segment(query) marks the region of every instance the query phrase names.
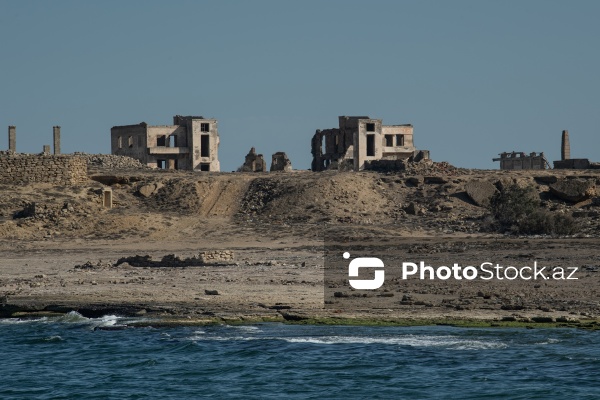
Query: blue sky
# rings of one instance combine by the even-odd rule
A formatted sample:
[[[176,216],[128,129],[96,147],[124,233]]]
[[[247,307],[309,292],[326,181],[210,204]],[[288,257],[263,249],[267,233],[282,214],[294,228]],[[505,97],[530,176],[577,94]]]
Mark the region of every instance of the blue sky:
[[[471,168],[499,168],[490,160],[502,151],[544,151],[550,161],[560,158],[560,135],[563,128],[570,131],[572,158],[600,159],[600,1],[420,1],[94,1],[0,1],[0,130],[0,149],[7,149],[7,125],[17,125],[17,151],[36,153],[52,141],[52,125],[62,125],[62,152],[109,153],[111,126],[140,123],[170,124],[175,113],[218,118],[221,143],[219,153],[223,172],[236,169],[252,145],[269,160],[275,151],[287,152],[295,168],[310,168],[310,139],[316,129],[337,127],[337,115],[368,115],[389,124],[413,123],[417,148],[430,150],[433,159]]]

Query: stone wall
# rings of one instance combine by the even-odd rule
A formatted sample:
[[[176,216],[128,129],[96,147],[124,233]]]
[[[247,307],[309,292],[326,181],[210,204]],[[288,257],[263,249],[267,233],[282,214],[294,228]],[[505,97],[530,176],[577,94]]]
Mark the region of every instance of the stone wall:
[[[82,157],[67,155],[39,155],[2,152],[0,155],[0,184],[47,183],[61,185],[69,185],[78,184],[84,182],[88,179],[87,170],[87,161]]]

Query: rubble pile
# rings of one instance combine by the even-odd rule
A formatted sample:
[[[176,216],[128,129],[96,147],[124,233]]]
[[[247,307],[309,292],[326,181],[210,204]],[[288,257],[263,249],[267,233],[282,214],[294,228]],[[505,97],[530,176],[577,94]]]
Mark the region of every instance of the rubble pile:
[[[89,169],[106,169],[110,170],[121,169],[149,169],[151,168],[141,163],[140,161],[130,157],[107,154],[96,154],[74,153],[86,159]]]

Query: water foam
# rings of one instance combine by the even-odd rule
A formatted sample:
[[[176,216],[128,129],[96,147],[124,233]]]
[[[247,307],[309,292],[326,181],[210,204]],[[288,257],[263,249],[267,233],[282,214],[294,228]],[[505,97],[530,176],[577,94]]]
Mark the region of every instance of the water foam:
[[[461,338],[453,336],[431,336],[408,335],[397,337],[383,337],[337,336],[315,337],[291,338],[280,338],[283,340],[292,343],[305,343],[331,345],[338,344],[376,344],[393,345],[417,347],[441,347],[450,349],[463,350],[494,349],[503,348],[508,347],[505,343],[494,341],[478,340]]]

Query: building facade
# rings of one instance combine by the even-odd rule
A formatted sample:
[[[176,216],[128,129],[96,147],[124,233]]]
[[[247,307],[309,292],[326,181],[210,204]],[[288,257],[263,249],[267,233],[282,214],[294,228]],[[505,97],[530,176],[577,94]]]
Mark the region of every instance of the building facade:
[[[369,164],[374,161],[390,161],[394,162],[398,160],[430,158],[428,151],[419,151],[415,148],[413,138],[413,126],[409,124],[401,125],[383,125],[381,119],[372,119],[367,116],[339,116],[339,128],[317,130],[312,139],[311,146],[313,158],[311,167],[313,171],[321,171],[329,169],[351,169],[358,171],[369,168]]]
[[[200,116],[178,116],[173,116],[173,125],[150,126],[144,122],[136,125],[116,126],[111,129],[111,153],[115,155],[129,156],[138,160],[148,166],[161,169],[174,169],[198,171],[220,171],[218,156],[219,139],[217,123],[217,119],[207,119]]]

